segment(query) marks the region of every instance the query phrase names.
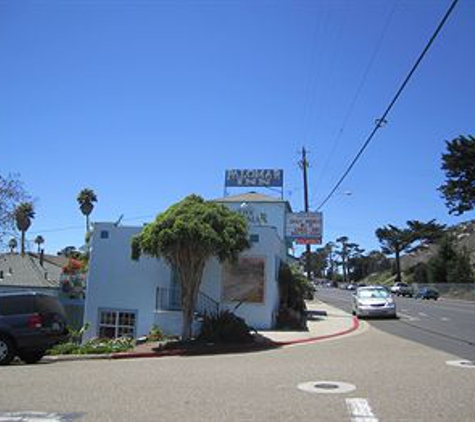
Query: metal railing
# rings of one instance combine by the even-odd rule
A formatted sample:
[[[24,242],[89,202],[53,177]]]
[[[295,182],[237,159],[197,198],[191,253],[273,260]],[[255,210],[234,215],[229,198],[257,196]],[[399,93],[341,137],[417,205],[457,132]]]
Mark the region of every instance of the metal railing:
[[[181,311],[182,309],[181,288],[178,287],[174,288],[166,288],[158,287],[156,295],[156,310]],[[209,296],[202,292],[198,292],[197,300],[195,306],[195,313],[200,316],[206,315],[216,315],[219,311],[219,303]]]

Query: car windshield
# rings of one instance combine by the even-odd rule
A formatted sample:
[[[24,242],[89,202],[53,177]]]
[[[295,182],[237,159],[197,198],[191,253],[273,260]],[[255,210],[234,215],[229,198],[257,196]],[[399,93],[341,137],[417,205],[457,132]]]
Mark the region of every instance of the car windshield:
[[[386,290],[382,289],[366,289],[362,290],[359,290],[357,294],[359,298],[387,298],[388,294]]]

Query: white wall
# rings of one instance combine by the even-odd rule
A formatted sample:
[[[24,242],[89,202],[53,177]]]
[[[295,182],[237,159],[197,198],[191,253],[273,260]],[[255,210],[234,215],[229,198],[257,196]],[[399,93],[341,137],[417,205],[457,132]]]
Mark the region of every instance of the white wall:
[[[161,260],[142,256],[138,262],[131,260],[131,238],[141,231],[142,227],[117,227],[111,223],[96,223],[91,241],[91,257],[87,282],[84,321],[90,323],[91,327],[86,334],[85,338],[98,336],[98,324],[99,310],[104,309],[137,312],[137,336],[146,335],[154,323],[158,323],[167,334],[181,334],[181,312],[156,312],[156,287],[170,288],[171,273],[169,267]],[[249,325],[258,329],[268,329],[273,327],[279,303],[279,295],[277,277],[276,256],[285,261],[286,251],[280,235],[284,230],[283,222],[285,213],[285,204],[251,204],[257,210],[266,210],[270,224],[263,226],[250,225],[250,234],[259,234],[259,243],[253,243],[251,248],[243,253],[244,256],[265,256],[265,303],[261,304],[244,303],[236,311],[237,315],[244,318]],[[222,294],[223,267],[214,257],[206,264],[200,290],[218,302],[221,302]],[[223,303],[221,309],[233,310],[238,303]],[[108,238],[101,238],[101,232],[108,232]]]
[[[153,324],[156,298],[156,289],[159,284],[167,287],[170,279],[170,271],[163,261],[153,258],[141,257],[139,261],[132,261],[131,256],[131,240],[133,236],[141,231],[141,227],[116,227],[110,223],[96,223],[91,242],[91,257],[86,289],[85,313],[84,320],[90,323],[91,327],[85,337],[97,337],[99,309],[124,310],[137,312],[137,336],[146,335]],[[110,234],[108,239],[101,238],[101,232],[106,231]]]

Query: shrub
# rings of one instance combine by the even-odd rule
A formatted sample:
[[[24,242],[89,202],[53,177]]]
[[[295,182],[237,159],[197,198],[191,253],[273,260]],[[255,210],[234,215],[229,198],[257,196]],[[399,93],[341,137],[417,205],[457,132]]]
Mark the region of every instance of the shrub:
[[[98,338],[89,340],[81,345],[71,342],[56,345],[48,351],[49,355],[79,354],[81,355],[86,354],[102,354],[115,353],[127,351],[135,347],[135,339],[122,337],[124,338],[108,339],[100,339]]]
[[[148,335],[147,336],[147,341],[150,342],[154,342],[162,340],[164,337],[162,330],[158,326],[154,324],[151,328]]]
[[[197,340],[216,343],[249,343],[253,341],[253,337],[250,333],[250,329],[242,318],[237,317],[236,315],[229,311],[223,311],[215,315],[206,315],[203,320],[200,333]]]

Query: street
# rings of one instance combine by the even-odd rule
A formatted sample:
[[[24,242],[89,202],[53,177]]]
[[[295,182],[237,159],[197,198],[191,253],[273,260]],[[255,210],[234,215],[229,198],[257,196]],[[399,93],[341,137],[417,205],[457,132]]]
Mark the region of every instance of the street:
[[[475,361],[475,303],[465,302],[446,299],[441,299],[437,301],[417,300],[410,298],[395,297],[399,319],[395,320],[369,319],[368,323],[381,330],[458,356],[462,358]],[[328,288],[318,288],[316,298],[344,310],[351,313],[351,296],[352,292],[343,290]]]
[[[475,387],[475,368],[450,366],[446,363],[459,357],[389,333],[383,326],[399,324],[405,327],[405,319],[397,320],[363,322],[359,330],[351,335],[306,345],[288,347],[265,352],[195,357],[170,357],[155,359],[135,359],[119,361],[98,360],[46,363],[35,365],[18,364],[1,368],[0,421],[14,421],[11,412],[40,412],[55,413],[56,417],[48,415],[46,420],[77,421],[352,421],[475,421],[473,394]],[[354,390],[340,394],[317,394],[300,389],[303,383],[314,385],[322,382],[327,386],[339,381],[354,386]],[[337,291],[330,293],[337,298]],[[407,315],[412,312],[408,306]]]

